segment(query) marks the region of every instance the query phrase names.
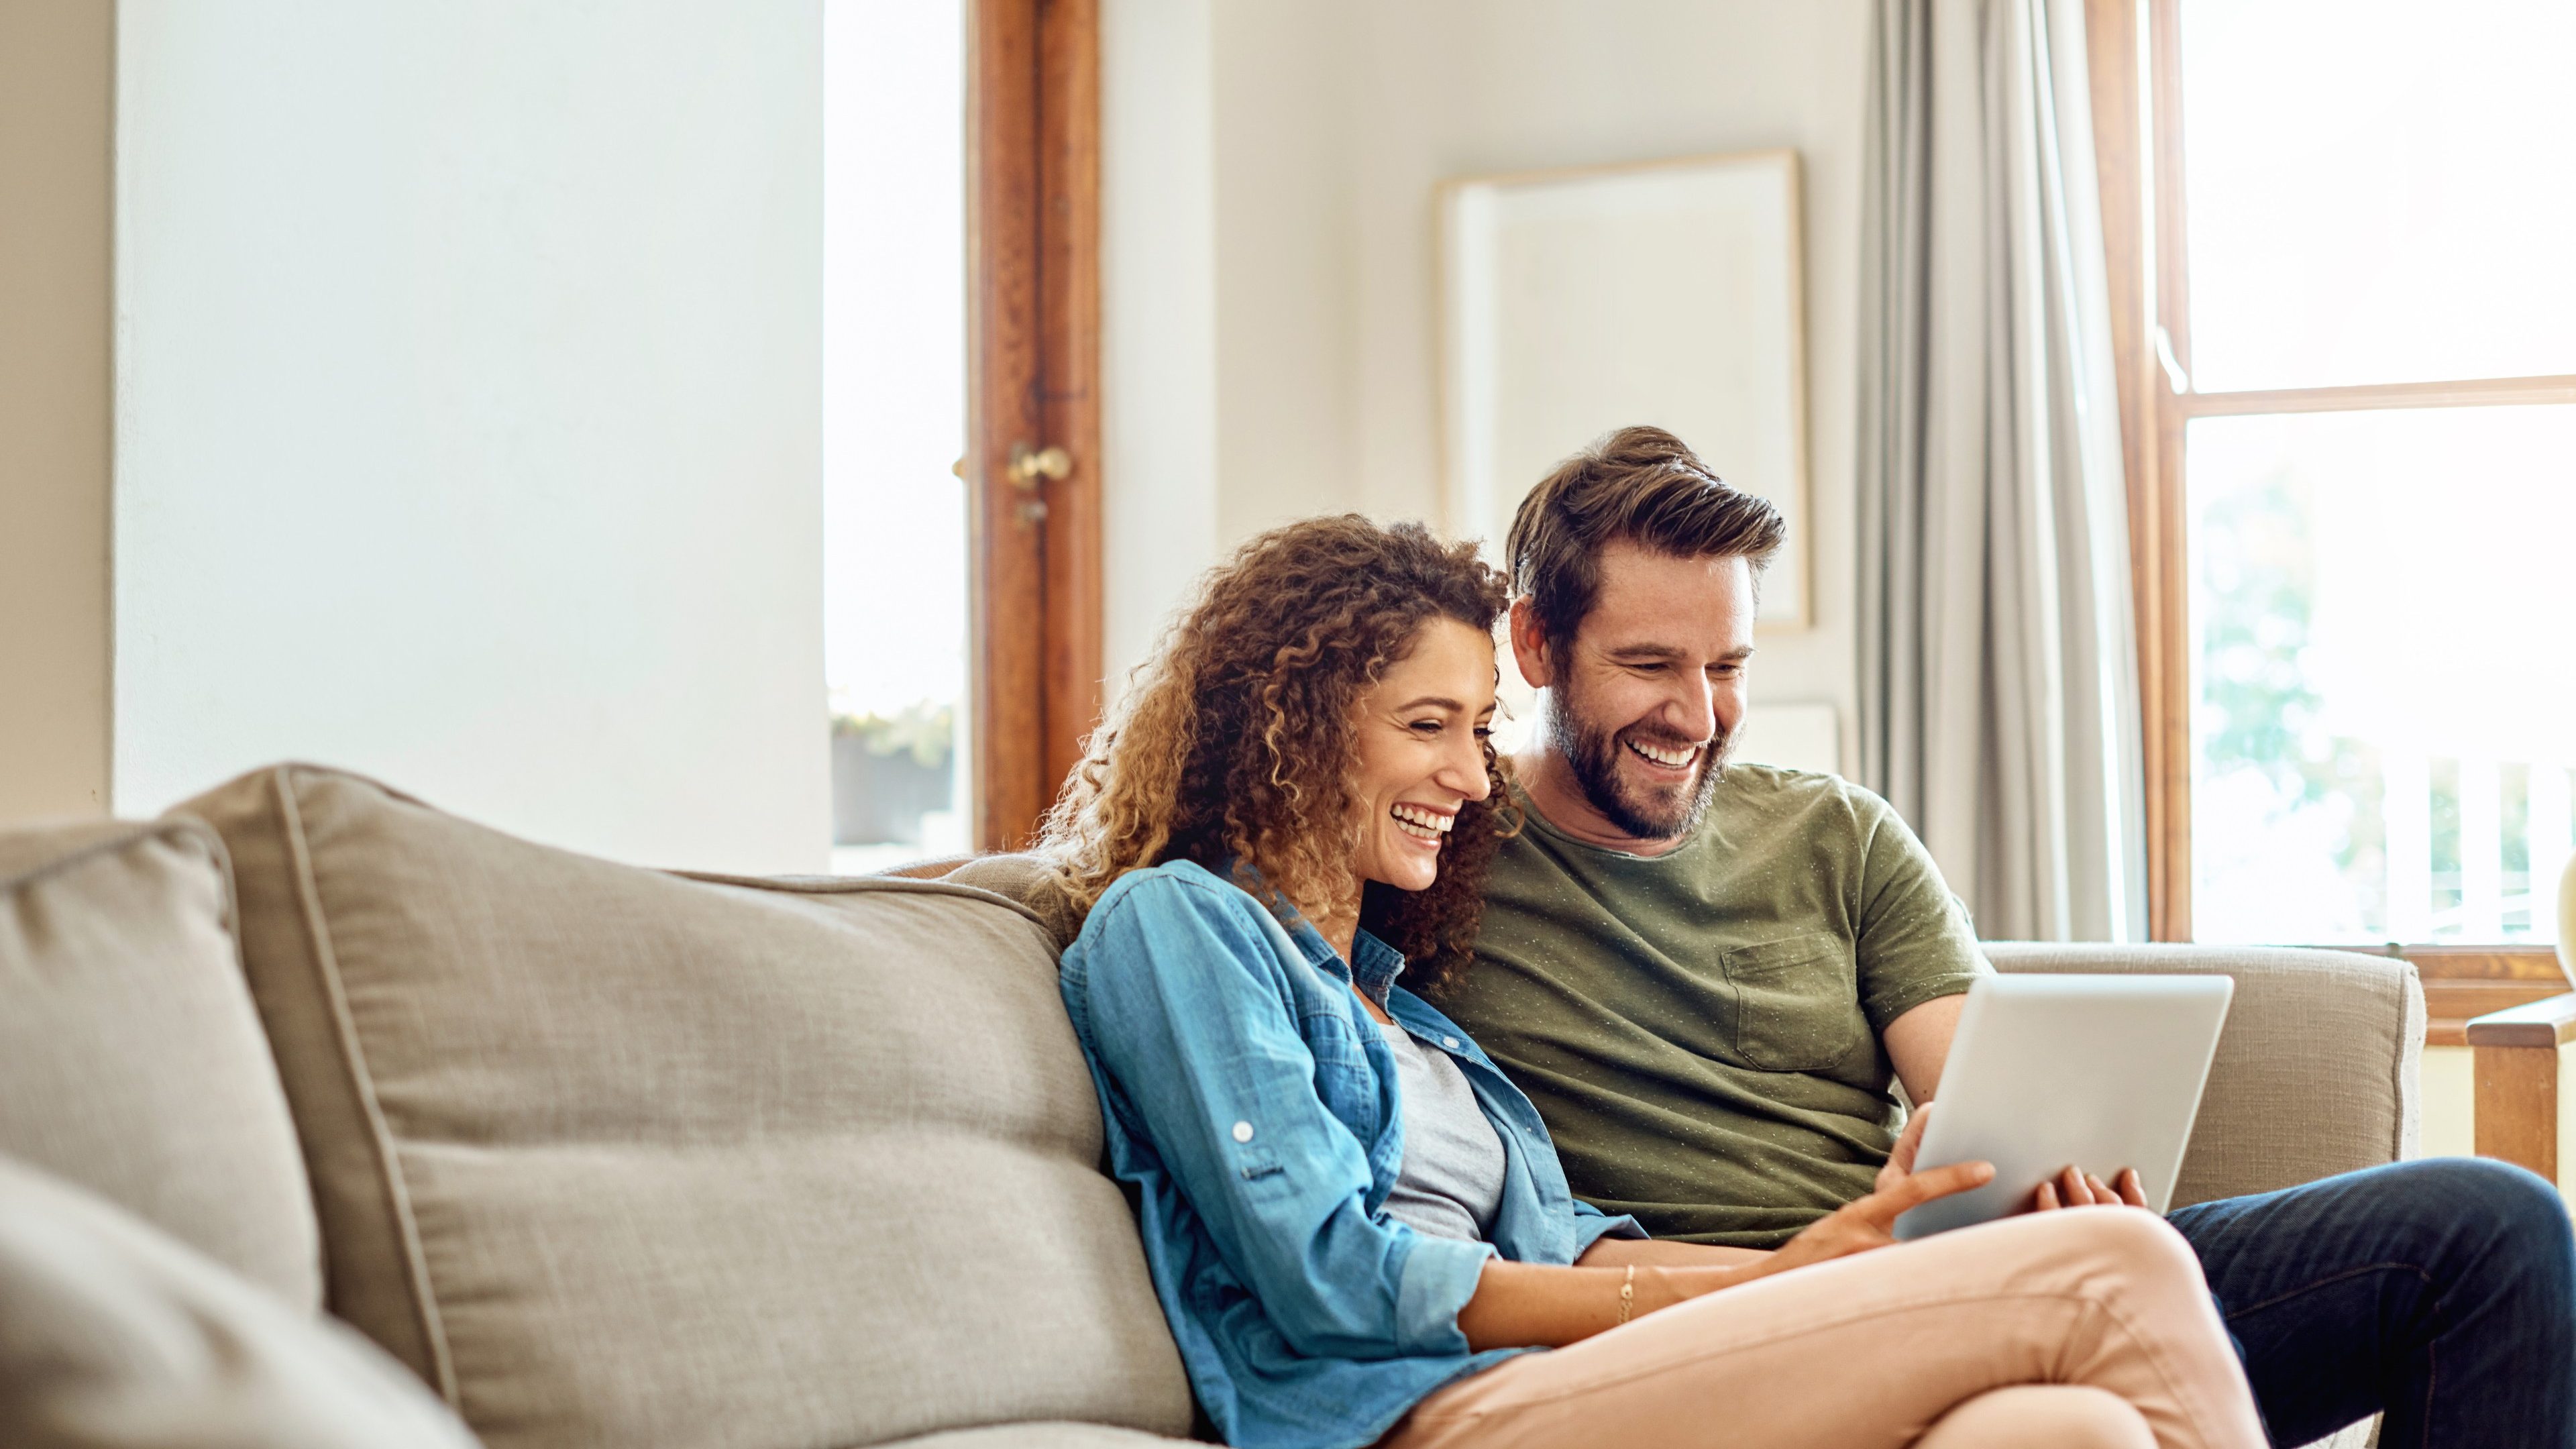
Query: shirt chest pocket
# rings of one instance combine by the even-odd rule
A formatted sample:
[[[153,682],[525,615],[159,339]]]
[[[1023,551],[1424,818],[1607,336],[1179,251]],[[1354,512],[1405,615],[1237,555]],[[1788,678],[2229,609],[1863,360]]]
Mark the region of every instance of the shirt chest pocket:
[[[1380,1082],[1355,1031],[1354,1023],[1325,1014],[1309,1015],[1300,1026],[1315,1063],[1315,1089],[1327,1110],[1364,1142],[1369,1141],[1383,1114]]]
[[[1867,1023],[1859,1008],[1851,954],[1843,942],[1828,935],[1808,934],[1727,950],[1721,962],[1735,999],[1735,1048],[1747,1065],[1766,1071],[1814,1071],[1833,1066],[1849,1055],[1867,1033]]]

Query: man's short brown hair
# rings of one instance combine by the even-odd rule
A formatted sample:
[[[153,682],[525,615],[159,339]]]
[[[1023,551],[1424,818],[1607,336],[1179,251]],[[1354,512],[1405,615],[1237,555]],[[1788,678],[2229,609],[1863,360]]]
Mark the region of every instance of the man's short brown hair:
[[[1599,554],[1621,540],[1678,559],[1744,556],[1758,577],[1785,538],[1785,522],[1774,505],[1725,483],[1671,433],[1651,426],[1630,426],[1610,433],[1562,463],[1522,500],[1505,544],[1515,595],[1526,596],[1552,650],[1565,649],[1595,602],[1600,585]]]

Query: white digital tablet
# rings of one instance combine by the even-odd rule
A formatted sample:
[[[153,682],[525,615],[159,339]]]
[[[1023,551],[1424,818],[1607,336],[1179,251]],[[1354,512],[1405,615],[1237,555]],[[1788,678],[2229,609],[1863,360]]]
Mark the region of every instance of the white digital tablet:
[[[1964,1161],[1991,1161],[1997,1176],[1985,1187],[1918,1206],[1897,1219],[1895,1236],[1910,1239],[2003,1216],[2072,1164],[2109,1182],[2121,1168],[2136,1168],[2150,1207],[2160,1213],[2168,1206],[2234,987],[2225,976],[2019,974],[1982,976],[1972,987],[1943,1069],[1934,1109],[1917,1152],[1917,1170]]]

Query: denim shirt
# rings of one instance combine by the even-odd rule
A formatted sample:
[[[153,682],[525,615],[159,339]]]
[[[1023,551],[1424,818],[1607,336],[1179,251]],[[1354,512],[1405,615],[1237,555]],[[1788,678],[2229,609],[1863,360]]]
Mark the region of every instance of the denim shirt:
[[[1531,1102],[1443,1015],[1394,983],[1403,957],[1363,931],[1347,966],[1309,924],[1286,927],[1248,893],[1195,863],[1176,862],[1124,875],[1100,899],[1062,961],[1061,988],[1103,1104],[1112,1172],[1138,1189],[1140,1226],[1153,1281],[1201,1405],[1228,1443],[1247,1449],[1346,1449],[1371,1443],[1435,1388],[1528,1349],[1471,1350],[1456,1321],[1489,1257],[1567,1265],[1603,1235],[1645,1236],[1631,1218],[1607,1216],[1571,1197],[1553,1146]],[[1396,1064],[1374,1023],[1361,1023],[1352,985],[1380,1000],[1400,1027],[1457,1062],[1506,1150],[1506,1179],[1490,1245],[1418,1234],[1381,1211],[1401,1167],[1403,1139]]]

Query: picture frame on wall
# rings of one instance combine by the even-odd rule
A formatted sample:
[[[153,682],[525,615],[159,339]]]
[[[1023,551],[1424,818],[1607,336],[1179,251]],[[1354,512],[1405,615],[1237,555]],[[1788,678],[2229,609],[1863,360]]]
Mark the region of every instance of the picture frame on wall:
[[[1555,464],[1620,425],[1655,424],[1676,433],[1720,476],[1782,509],[1789,539],[1763,579],[1758,629],[1766,633],[1811,625],[1800,172],[1797,152],[1783,149],[1458,179],[1439,187],[1444,495],[1451,534],[1482,539],[1498,564],[1514,508]]]

